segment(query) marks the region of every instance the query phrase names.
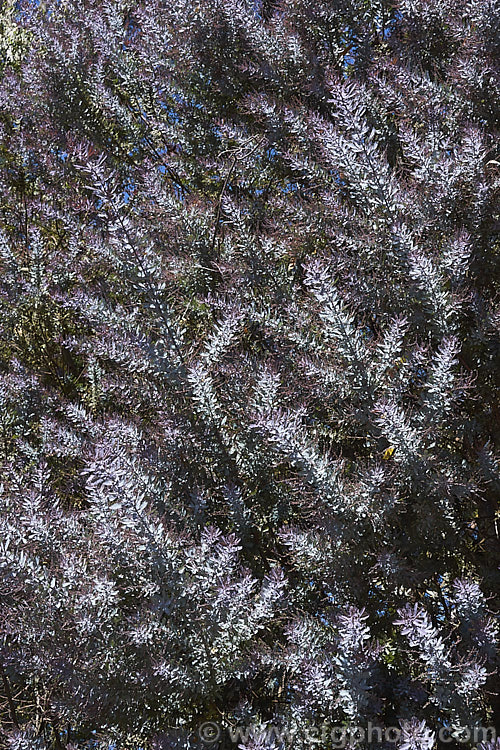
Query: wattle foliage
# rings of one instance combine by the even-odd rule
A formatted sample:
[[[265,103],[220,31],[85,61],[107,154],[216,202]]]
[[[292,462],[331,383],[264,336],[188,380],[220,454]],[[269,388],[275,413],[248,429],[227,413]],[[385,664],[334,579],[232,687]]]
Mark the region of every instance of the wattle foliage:
[[[3,461],[0,500],[0,742],[12,750],[72,747],[196,748],[201,722],[216,721],[223,727],[264,723],[302,730],[313,725],[402,726],[401,750],[431,750],[440,730],[500,725],[498,670],[500,438],[500,281],[498,112],[500,12],[497,0],[147,0],[55,0],[5,3],[0,10],[0,449]],[[255,737],[241,748],[279,747]],[[235,746],[224,732],[213,749]]]

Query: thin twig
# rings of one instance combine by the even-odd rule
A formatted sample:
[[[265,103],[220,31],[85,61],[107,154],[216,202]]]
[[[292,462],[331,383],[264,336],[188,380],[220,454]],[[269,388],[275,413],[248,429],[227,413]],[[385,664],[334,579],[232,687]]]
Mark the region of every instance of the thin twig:
[[[12,724],[19,729],[19,723],[9,681],[2,664],[0,664],[0,674],[1,674],[4,687],[5,694],[9,706],[9,710]]]

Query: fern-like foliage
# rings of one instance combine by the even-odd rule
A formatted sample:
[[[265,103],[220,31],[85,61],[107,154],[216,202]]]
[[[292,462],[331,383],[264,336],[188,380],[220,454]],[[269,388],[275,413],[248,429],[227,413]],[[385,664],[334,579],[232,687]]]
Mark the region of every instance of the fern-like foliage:
[[[202,748],[199,726],[215,721],[221,729],[213,750],[236,746],[228,732],[236,727],[285,727],[289,733],[244,735],[241,748],[293,748],[312,726],[397,728],[401,750],[431,750],[447,731],[453,742],[474,745],[472,728],[500,725],[498,685],[499,535],[499,300],[498,11],[496,0],[353,0],[343,3],[302,0],[150,0],[58,0],[9,2],[0,11],[0,744],[10,749]],[[331,734],[319,733],[317,747],[335,747]]]

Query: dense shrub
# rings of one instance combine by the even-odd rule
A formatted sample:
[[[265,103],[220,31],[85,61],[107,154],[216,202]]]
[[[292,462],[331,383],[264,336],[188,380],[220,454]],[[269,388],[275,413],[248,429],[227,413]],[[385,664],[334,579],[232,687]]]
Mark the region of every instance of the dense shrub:
[[[314,725],[402,727],[402,750],[428,750],[447,727],[457,743],[464,728],[500,725],[496,642],[499,581],[499,372],[498,101],[499,8],[495,0],[279,0],[53,0],[19,3],[6,0],[0,17],[0,327],[0,449],[2,456],[0,540],[0,713],[4,742],[9,748],[91,747],[198,747],[201,723],[215,721],[222,731],[211,747],[237,747],[227,728],[254,725],[285,727],[298,738],[255,736],[240,747],[300,747],[300,735]]]

